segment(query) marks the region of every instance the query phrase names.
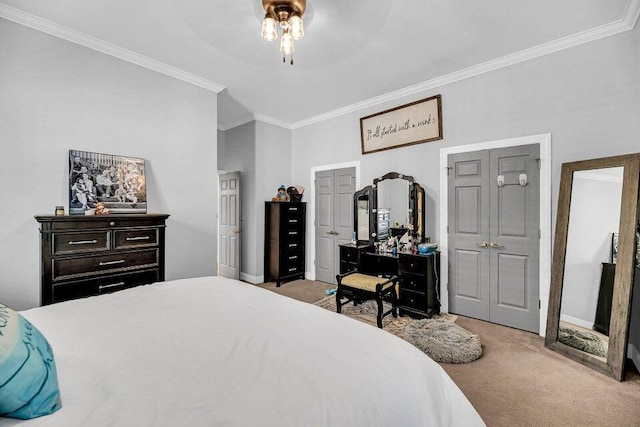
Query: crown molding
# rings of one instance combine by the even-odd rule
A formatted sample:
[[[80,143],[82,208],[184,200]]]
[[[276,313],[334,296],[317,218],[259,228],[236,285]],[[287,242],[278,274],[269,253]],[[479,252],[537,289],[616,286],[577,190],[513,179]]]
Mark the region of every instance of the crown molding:
[[[288,130],[292,130],[292,125],[289,123],[264,115],[256,113],[255,115],[254,113],[254,119],[261,122],[275,126],[283,128]]]
[[[0,17],[68,41],[117,58],[183,81],[216,93],[222,91],[225,87],[219,84],[134,52],[52,22],[4,4],[0,3]]]
[[[291,124],[291,129],[297,129],[354,112],[437,88],[449,84],[550,54],[593,41],[614,35],[633,29],[640,15],[640,0],[629,0],[622,18],[613,22],[530,48],[429,80],[353,104],[299,121]]]
[[[243,118],[236,121],[229,125],[224,126],[218,122],[218,130],[223,131],[227,131],[236,127],[243,125],[252,121],[257,121],[290,130],[292,129],[290,124],[286,122],[278,120],[269,116],[264,115],[260,114],[252,114],[252,115],[243,117]]]

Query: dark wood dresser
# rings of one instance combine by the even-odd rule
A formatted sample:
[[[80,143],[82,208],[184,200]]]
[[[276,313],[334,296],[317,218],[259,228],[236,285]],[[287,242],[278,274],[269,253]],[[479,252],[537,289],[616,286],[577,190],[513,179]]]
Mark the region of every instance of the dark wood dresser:
[[[264,282],[275,281],[277,286],[284,282],[299,279],[304,279],[305,265],[306,202],[265,202],[265,233],[264,256]]]
[[[346,244],[340,246],[340,266],[342,274],[355,268],[361,273],[379,276],[386,276],[397,275],[399,279],[398,290],[399,295],[398,306],[401,315],[408,315],[419,318],[430,317],[434,314],[440,312],[439,287],[440,261],[440,251],[425,255],[419,254],[400,253],[396,255],[388,253],[374,253],[372,245],[358,245]]]
[[[340,257],[340,275],[350,271],[358,269],[363,252],[373,252],[373,245],[365,244],[343,244],[339,245]]]
[[[41,304],[46,305],[58,302],[116,291],[136,286],[164,280],[165,270],[165,230],[167,214],[110,214],[99,216],[35,216],[40,225],[41,259]]]

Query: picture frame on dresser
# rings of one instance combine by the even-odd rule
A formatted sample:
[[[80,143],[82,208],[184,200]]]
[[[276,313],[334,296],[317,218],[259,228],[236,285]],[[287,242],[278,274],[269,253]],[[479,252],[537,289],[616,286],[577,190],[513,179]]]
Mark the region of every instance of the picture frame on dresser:
[[[40,242],[41,306],[69,300],[114,292],[136,286],[165,281],[165,231],[168,214],[110,214],[111,215],[73,216],[57,216],[43,215],[34,217],[40,225]]]
[[[101,202],[112,213],[146,214],[147,209],[145,166],[145,160],[140,158],[91,152],[78,150],[69,150],[68,162],[69,166],[69,214],[75,215],[91,214],[96,207],[96,203]]]

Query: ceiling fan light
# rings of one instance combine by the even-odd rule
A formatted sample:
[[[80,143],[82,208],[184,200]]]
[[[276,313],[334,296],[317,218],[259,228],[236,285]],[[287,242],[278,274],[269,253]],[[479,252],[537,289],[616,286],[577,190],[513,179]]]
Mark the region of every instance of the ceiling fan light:
[[[282,34],[281,39],[280,46],[280,50],[283,54],[284,55],[292,55],[295,50],[294,44],[294,40],[290,33],[286,31]]]
[[[262,30],[261,34],[262,38],[268,41],[274,41],[277,37],[277,24],[276,20],[269,16],[265,16],[262,23]]]
[[[290,32],[293,39],[296,40],[302,39],[304,36],[304,25],[303,21],[301,17],[297,15],[292,15],[288,21],[290,28]]]

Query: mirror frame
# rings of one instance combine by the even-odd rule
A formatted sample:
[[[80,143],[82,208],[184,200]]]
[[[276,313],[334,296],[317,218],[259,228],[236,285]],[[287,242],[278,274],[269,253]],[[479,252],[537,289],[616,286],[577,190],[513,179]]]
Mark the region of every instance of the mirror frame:
[[[640,153],[566,163],[562,164],[554,244],[545,346],[567,357],[619,381],[624,380],[624,374],[630,316],[631,299],[635,265],[635,236],[638,217],[638,208],[640,172]],[[616,167],[624,167],[623,176],[618,248],[618,255],[614,281],[608,352],[606,362],[599,360],[588,354],[558,341],[558,335],[567,243],[573,174],[578,171]]]
[[[425,237],[425,197],[424,190],[419,184],[415,183],[413,176],[406,175],[395,172],[389,172],[381,177],[373,179],[372,189],[373,187],[373,203],[371,206],[375,209],[371,209],[370,226],[373,224],[373,231],[371,237],[373,242],[377,241],[377,223],[378,183],[385,180],[392,179],[403,179],[409,182],[408,208],[411,214],[410,216],[414,233],[418,232],[417,225],[420,220],[422,227],[421,232],[418,237],[420,243],[424,241]],[[422,206],[418,207],[418,197],[419,193],[422,201]]]
[[[372,220],[373,218],[372,212],[376,203],[375,194],[374,188],[370,185],[355,192],[353,197],[354,209],[354,230],[356,234],[356,238],[357,244],[373,244],[375,240],[374,237],[375,229],[375,225]],[[367,240],[359,239],[358,234],[358,197],[368,193],[369,203],[369,231]]]

